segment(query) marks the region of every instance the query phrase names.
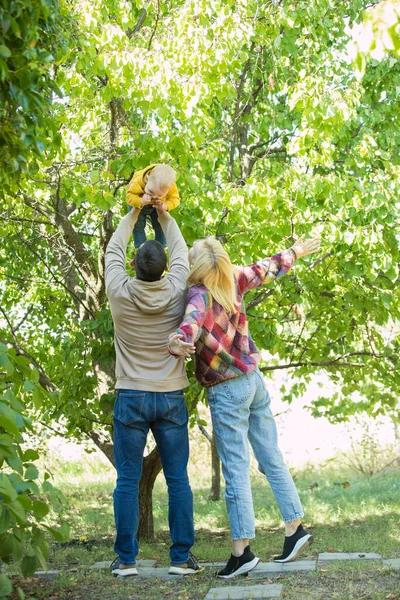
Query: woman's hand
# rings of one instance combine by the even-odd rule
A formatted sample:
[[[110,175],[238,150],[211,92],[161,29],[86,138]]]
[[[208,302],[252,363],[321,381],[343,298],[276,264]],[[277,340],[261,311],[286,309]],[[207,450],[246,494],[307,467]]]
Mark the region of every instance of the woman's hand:
[[[296,241],[292,247],[292,249],[296,254],[297,258],[300,258],[316,252],[319,250],[321,242],[321,238],[317,237],[311,238],[305,241],[304,240],[304,234]]]
[[[178,333],[174,332],[169,337],[169,348],[172,353],[181,356],[189,356],[195,353],[195,345],[191,342],[186,342],[182,341],[182,335]]]

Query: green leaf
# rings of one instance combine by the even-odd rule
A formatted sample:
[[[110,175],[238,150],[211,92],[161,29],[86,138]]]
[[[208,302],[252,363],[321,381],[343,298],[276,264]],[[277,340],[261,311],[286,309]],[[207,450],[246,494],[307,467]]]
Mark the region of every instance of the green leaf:
[[[22,475],[23,473],[23,466],[22,462],[20,458],[16,456],[8,456],[10,457],[6,457],[6,461],[11,468],[16,471],[20,474]]]
[[[27,378],[24,382],[23,389],[24,387],[24,391],[29,392],[35,389],[35,386],[33,382],[28,379]]]
[[[14,367],[7,355],[1,354],[0,355],[0,368],[4,368],[7,374],[7,375],[11,376],[14,372]]]
[[[0,427],[13,434],[19,434],[18,420],[19,421],[17,413],[11,409],[5,404],[0,401]]]
[[[10,535],[9,533],[5,533],[5,534],[0,535],[0,558],[4,558],[3,559],[7,558],[13,554],[14,544],[14,536]]]
[[[43,518],[48,514],[50,509],[49,508],[48,504],[44,502],[37,500],[33,502],[33,511],[35,518],[39,520]]]
[[[49,526],[44,525],[45,528],[52,534],[56,541],[67,541],[69,537],[69,526],[67,523],[63,523],[61,527],[57,529],[57,528]]]
[[[23,454],[23,460],[24,462],[29,461],[33,461],[38,459],[39,457],[39,455],[37,451],[32,449],[27,449]]]
[[[89,175],[91,183],[94,184],[98,182],[100,178],[100,174],[99,170],[95,170],[91,171],[90,175]]]
[[[33,506],[32,499],[31,501],[30,497],[24,494],[19,493],[17,499],[17,501],[21,504],[25,511],[29,511],[32,510]],[[19,487],[18,485],[17,488]]]
[[[3,574],[0,574],[0,597],[4,597],[6,596],[12,592],[12,587],[11,582],[7,575]]]
[[[9,511],[6,505],[1,506],[0,504],[1,513],[0,511],[0,535],[6,532],[9,528],[11,523],[11,519]]]
[[[18,600],[25,600],[25,595],[22,589],[21,588],[17,588]]]
[[[38,478],[39,474],[39,472],[36,466],[32,464],[28,464],[30,465],[26,468],[25,474],[25,478],[29,480],[34,480]]]
[[[3,473],[0,473],[0,494],[1,494],[9,501],[13,501],[17,498],[17,494],[9,479],[7,475]]]
[[[16,487],[16,490],[18,494],[28,491],[36,495],[40,495],[40,491],[38,486],[35,481],[30,480],[32,481],[23,481],[19,483]]]
[[[0,56],[4,58],[7,58],[11,56],[11,52],[8,47],[3,44],[1,44],[0,47]]]
[[[35,386],[33,390],[32,396],[32,400],[34,405],[36,409],[40,409],[41,408],[43,404],[43,400],[42,395],[39,390],[37,386]]]
[[[21,503],[17,500],[10,503],[8,505],[9,510],[13,513],[19,523],[22,524],[26,523],[26,516],[25,511]]]
[[[37,563],[36,556],[24,556],[24,557],[21,562],[21,570],[24,576],[27,577],[31,577],[34,573],[35,572]]]

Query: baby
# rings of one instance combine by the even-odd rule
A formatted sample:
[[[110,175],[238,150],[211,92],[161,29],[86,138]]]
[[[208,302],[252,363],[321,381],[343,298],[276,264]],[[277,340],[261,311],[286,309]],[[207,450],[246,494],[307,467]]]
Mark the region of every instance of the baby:
[[[164,210],[170,211],[179,205],[180,201],[178,189],[175,183],[176,179],[175,171],[168,165],[164,164],[153,164],[140,171],[135,172],[129,185],[127,193],[127,201],[128,205],[141,209],[139,216],[133,231],[134,242],[135,248],[140,247],[146,240],[145,230],[147,218],[149,215],[155,232],[155,239],[162,244],[165,249],[166,245],[166,240],[159,222],[156,210],[153,205],[154,201],[162,201]]]

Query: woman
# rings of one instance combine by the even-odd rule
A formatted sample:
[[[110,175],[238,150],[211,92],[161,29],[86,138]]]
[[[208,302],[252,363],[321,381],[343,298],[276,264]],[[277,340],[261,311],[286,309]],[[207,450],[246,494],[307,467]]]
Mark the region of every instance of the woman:
[[[260,471],[268,478],[285,524],[285,538],[282,555],[276,558],[276,562],[288,562],[296,559],[300,552],[310,544],[312,536],[305,531],[300,522],[303,512],[297,491],[278,447],[276,426],[270,407],[270,399],[262,376],[257,367],[260,355],[249,333],[243,298],[245,291],[269,282],[287,273],[297,259],[317,251],[321,241],[317,238],[306,241],[299,240],[288,250],[249,266],[234,266],[220,243],[212,237],[196,242],[189,254],[192,269],[188,279],[187,309],[181,327],[169,337],[169,351],[177,357],[196,353],[196,377],[200,384],[207,388],[208,400],[219,454],[226,483],[225,495],[232,536],[232,553],[225,568],[218,572],[218,577],[227,579],[249,572],[260,561],[250,550],[250,539],[255,537],[254,513],[249,474],[250,457],[248,441],[252,446]]]

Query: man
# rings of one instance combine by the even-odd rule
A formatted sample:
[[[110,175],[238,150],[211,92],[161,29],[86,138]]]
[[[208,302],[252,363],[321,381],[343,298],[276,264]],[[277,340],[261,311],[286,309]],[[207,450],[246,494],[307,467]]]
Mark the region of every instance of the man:
[[[170,254],[169,274],[163,276],[167,264],[165,251],[161,244],[154,240],[147,241],[138,249],[135,259],[136,277],[130,277],[125,270],[126,250],[140,211],[136,207],[122,219],[108,245],[105,258],[106,270],[106,288],[114,324],[114,338],[116,357],[116,383],[117,395],[114,413],[114,453],[117,472],[117,482],[114,494],[114,510],[117,534],[114,549],[118,557],[111,565],[114,576],[137,576],[136,559],[138,551],[137,533],[139,517],[138,494],[145,445],[149,428],[153,433],[160,453],[169,496],[169,525],[172,542],[170,549],[170,573],[189,574],[199,572],[200,568],[190,549],[194,543],[193,498],[187,475],[187,465],[189,453],[188,432],[188,417],[183,390],[188,384],[183,361],[177,361],[169,354],[166,340],[179,324],[184,312],[186,281],[189,270],[187,246],[174,219],[162,209],[162,202],[156,202],[159,222],[166,238]]]

